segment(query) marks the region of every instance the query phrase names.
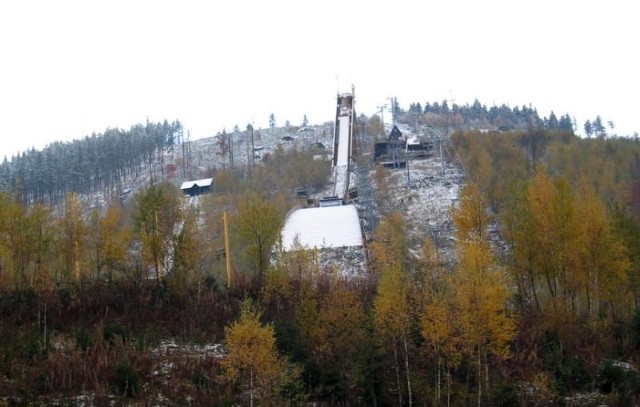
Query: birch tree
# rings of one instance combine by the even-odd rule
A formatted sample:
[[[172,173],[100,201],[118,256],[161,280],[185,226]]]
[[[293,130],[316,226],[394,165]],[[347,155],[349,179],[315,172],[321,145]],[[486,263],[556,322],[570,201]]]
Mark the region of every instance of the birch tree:
[[[231,382],[238,383],[249,392],[249,405],[253,406],[257,403],[269,400],[278,386],[278,380],[284,368],[284,361],[278,356],[274,327],[269,324],[264,324],[260,321],[262,313],[256,307],[252,301],[247,299],[242,304],[240,315],[238,319],[225,329],[226,337],[225,342],[228,353],[227,357],[223,360],[222,365],[225,371],[224,375]]]
[[[627,273],[630,267],[630,263],[622,240],[614,232],[604,206],[589,183],[583,179],[578,189],[576,203],[576,215],[578,219],[589,220],[578,223],[578,239],[576,249],[573,253],[576,266],[576,278],[586,303],[586,313],[591,320],[595,320],[607,313],[607,308],[614,307],[624,296],[624,290],[620,289],[627,286]]]
[[[83,278],[85,273],[84,266],[84,251],[88,234],[88,229],[83,217],[83,209],[78,195],[74,193],[70,193],[65,200],[62,212],[62,216],[59,220],[59,236],[58,241],[62,263],[63,270],[62,271],[65,276],[71,274],[77,283]]]
[[[483,390],[489,391],[490,368],[489,357],[493,356],[500,362],[510,357],[508,344],[515,334],[515,318],[508,306],[509,295],[504,270],[498,267],[489,242],[487,230],[489,218],[486,212],[484,203],[475,185],[466,185],[461,192],[460,205],[454,212],[453,217],[457,229],[459,266],[457,272],[452,279],[455,300],[459,308],[459,319],[465,352],[476,365],[478,406],[482,406]]]
[[[146,265],[153,268],[158,286],[162,276],[165,272],[165,264],[173,239],[173,235],[177,232],[176,227],[181,220],[180,207],[177,188],[169,184],[151,185],[147,190],[139,192],[136,196],[137,212],[135,216],[135,233],[141,244],[143,255]]]
[[[92,262],[97,278],[101,278],[106,277],[108,281],[111,281],[114,270],[121,269],[126,261],[128,247],[131,241],[131,236],[129,228],[124,223],[122,211],[116,203],[109,205],[103,215],[98,209],[92,211],[89,223],[89,244],[92,254]]]
[[[411,311],[408,299],[408,281],[404,271],[399,262],[395,262],[383,269],[378,286],[378,292],[374,302],[374,320],[376,329],[383,338],[387,339],[393,352],[393,362],[396,375],[396,383],[399,406],[403,406],[402,388],[406,388],[407,400],[409,407],[413,404],[412,390],[409,360],[408,339],[411,321]],[[404,370],[404,384],[401,385],[401,370]],[[403,357],[402,368],[398,357]]]
[[[276,242],[284,221],[284,214],[281,208],[283,205],[265,199],[254,193],[247,193],[238,206],[238,210],[235,225],[235,229],[239,237],[247,246],[247,252],[253,265],[257,271],[257,277],[258,287],[262,287],[265,272],[268,265],[268,260],[273,246]]]

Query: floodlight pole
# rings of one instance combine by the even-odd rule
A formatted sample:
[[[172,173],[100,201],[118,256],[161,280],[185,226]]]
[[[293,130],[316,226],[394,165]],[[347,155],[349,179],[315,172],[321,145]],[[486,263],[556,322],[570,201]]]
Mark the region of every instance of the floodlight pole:
[[[380,105],[382,106],[377,106],[378,110],[380,113],[381,117],[381,121],[383,129],[383,135],[385,134],[384,121],[384,109],[388,106],[384,105]]]

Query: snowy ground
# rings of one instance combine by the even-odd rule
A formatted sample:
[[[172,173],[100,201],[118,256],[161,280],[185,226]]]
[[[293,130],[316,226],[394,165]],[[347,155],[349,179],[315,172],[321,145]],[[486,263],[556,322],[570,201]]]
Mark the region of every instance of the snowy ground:
[[[279,144],[287,151],[293,148],[300,150],[307,150],[317,143],[321,143],[328,149],[333,148],[333,123],[316,126],[307,127],[299,131],[293,129],[279,128],[254,130],[254,136],[253,145],[256,149],[254,159],[256,163],[268,154],[272,154]],[[216,137],[205,138],[193,142],[193,146],[199,151],[205,150],[206,154],[202,156],[203,161],[210,167],[221,168],[228,165],[228,158],[224,159],[218,153],[219,149]],[[251,146],[251,139],[245,131],[231,134],[234,166],[245,166],[250,158]]]
[[[334,191],[332,195],[343,198],[347,195],[348,191],[348,186],[347,182],[348,178],[348,165],[341,165],[333,168],[332,173],[333,171],[334,185]]]
[[[293,250],[297,247],[314,248],[329,248],[362,246],[363,244],[357,211],[353,205],[336,206],[309,208],[303,208],[292,212],[288,217],[282,232],[282,243],[285,251]]]
[[[431,238],[437,248],[443,251],[446,261],[452,261],[455,253],[454,231],[451,219],[451,212],[457,200],[465,176],[459,167],[445,156],[443,161],[439,155],[439,151],[436,147],[426,158],[407,159],[407,168],[391,170],[389,183],[391,192],[392,210],[403,213],[408,227],[408,236],[412,251],[418,252],[425,239]],[[407,137],[415,137],[408,126],[399,126],[403,134]],[[449,143],[445,151],[452,149]]]
[[[391,176],[394,206],[399,211],[405,214],[410,228],[411,237],[423,236],[426,232],[451,230],[451,210],[457,199],[463,177],[462,173],[451,163],[446,164],[443,177],[439,160],[435,158],[409,161],[407,169],[394,170]]]

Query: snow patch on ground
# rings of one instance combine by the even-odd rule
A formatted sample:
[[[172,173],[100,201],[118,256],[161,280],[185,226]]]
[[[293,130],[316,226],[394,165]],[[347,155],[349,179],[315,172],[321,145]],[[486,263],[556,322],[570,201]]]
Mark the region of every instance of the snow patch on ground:
[[[456,204],[464,178],[462,171],[453,163],[445,160],[443,166],[439,157],[432,156],[422,159],[409,160],[407,168],[392,170],[389,182],[391,194],[391,210],[402,213],[407,223],[409,241],[412,249],[418,252],[420,247],[426,238],[431,238],[436,246],[450,259],[454,256],[455,248],[453,224],[451,218],[452,210]]]
[[[343,199],[347,194],[347,183],[349,175],[348,170],[348,166],[342,165],[333,168],[335,184],[334,191],[333,195]]]
[[[179,344],[173,339],[167,339],[151,350],[151,355],[159,359],[165,358],[170,356],[185,355],[194,358],[202,359],[212,357],[219,359],[226,357],[226,352],[222,344]]]
[[[364,247],[349,247],[329,249],[320,250],[318,253],[318,261],[320,266],[320,270],[324,270],[330,272],[336,271],[343,277],[350,279],[356,279],[365,276],[367,269],[365,260],[366,256]]]

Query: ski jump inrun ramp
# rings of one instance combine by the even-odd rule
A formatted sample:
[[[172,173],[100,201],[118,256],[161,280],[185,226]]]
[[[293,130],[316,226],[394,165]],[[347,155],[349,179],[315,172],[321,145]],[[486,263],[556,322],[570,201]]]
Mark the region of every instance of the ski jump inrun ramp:
[[[337,101],[333,151],[332,172],[334,183],[334,196],[347,200],[349,188],[349,168],[351,159],[353,152],[355,116],[354,101],[354,92],[350,93],[338,94]]]

